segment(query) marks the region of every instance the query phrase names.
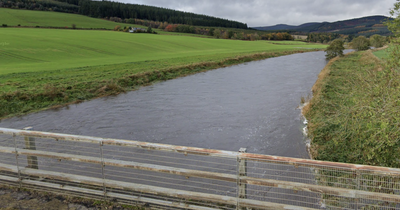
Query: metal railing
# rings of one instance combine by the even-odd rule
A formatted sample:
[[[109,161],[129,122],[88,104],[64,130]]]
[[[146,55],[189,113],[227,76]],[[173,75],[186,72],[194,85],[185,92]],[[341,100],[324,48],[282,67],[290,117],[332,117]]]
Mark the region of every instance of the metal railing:
[[[304,159],[289,158],[247,153],[245,149],[235,152],[132,141],[31,131],[0,128],[0,183],[19,187],[65,194],[82,197],[108,200],[125,204],[150,205],[168,209],[312,209],[400,209],[400,169],[319,161]]]

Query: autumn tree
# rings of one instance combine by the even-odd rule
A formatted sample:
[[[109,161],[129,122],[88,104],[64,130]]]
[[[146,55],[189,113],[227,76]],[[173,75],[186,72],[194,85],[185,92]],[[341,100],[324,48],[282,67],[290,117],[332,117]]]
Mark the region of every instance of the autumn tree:
[[[226,31],[222,33],[221,36],[223,39],[229,39],[229,36],[228,31],[227,33]]]
[[[122,26],[118,25],[114,27],[114,31],[119,31],[119,30],[121,27]]]
[[[177,26],[178,25],[171,25],[173,24],[166,26],[165,31],[172,32],[174,32],[176,30]]]

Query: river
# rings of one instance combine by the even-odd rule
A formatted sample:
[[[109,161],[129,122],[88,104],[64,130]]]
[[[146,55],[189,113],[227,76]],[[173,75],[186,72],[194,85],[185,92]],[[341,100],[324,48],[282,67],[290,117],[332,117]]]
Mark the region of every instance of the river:
[[[302,96],[307,96],[319,73],[326,64],[324,52],[310,52],[267,59],[214,70],[172,80],[162,82],[120,95],[101,98],[62,108],[49,110],[14,118],[7,119],[0,121],[0,127],[20,129],[31,125],[35,130],[42,131],[122,139],[224,150],[237,151],[242,147],[246,147],[248,152],[253,153],[302,158],[308,158],[302,128],[304,127],[298,107]]]

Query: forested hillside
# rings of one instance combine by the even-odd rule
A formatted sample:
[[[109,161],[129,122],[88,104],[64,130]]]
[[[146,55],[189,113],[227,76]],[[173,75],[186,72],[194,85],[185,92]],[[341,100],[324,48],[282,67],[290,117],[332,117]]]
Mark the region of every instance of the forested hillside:
[[[167,22],[173,24],[183,24],[199,26],[224,27],[229,28],[238,28],[247,29],[247,24],[235,21],[214,17],[162,8],[151,6],[132,4],[126,4],[117,2],[105,1],[77,0],[57,0],[59,1],[49,0],[0,0],[0,7],[19,9],[39,10],[46,11],[51,10],[61,12],[78,13],[84,15],[97,18],[104,18],[115,17],[123,19],[140,19],[163,22]]]
[[[388,17],[382,16],[368,16],[370,17],[365,17],[353,19],[334,22],[313,23],[309,23],[303,24],[299,26],[294,26],[279,24],[279,25],[264,27],[255,27],[255,29],[268,31],[279,30],[288,30],[306,33],[315,32],[332,32],[347,35],[357,35],[369,36],[375,34],[386,35],[390,35],[391,33],[383,23],[388,19]]]

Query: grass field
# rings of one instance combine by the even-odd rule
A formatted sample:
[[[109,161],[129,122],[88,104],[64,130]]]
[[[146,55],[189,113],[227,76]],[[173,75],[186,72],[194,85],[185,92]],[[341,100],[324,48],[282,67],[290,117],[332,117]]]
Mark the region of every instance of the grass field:
[[[138,86],[147,85],[156,81],[169,79],[206,70],[249,61],[288,54],[298,51],[306,51],[314,49],[324,49],[325,45],[310,45],[299,42],[235,41],[236,40],[209,39],[186,36],[174,36],[147,34],[137,34],[109,31],[73,30],[26,28],[0,28],[0,118],[26,113],[55,106],[122,92],[134,89]]]
[[[8,26],[27,26],[56,27],[66,27],[71,28],[72,24],[76,24],[76,28],[100,28],[113,29],[117,25],[125,26],[122,24],[100,19],[93,18],[81,15],[65,13],[58,12],[44,11],[22,10],[16,9],[0,8],[0,25],[5,24]],[[133,26],[135,25],[129,24],[124,24],[126,25]]]
[[[283,45],[272,42],[261,41],[253,42],[199,38],[183,36],[169,36],[146,34],[137,34],[109,31],[94,31],[41,29],[1,28],[0,31],[1,42],[0,49],[0,74],[54,70],[90,66],[105,65],[131,62],[146,61],[164,59],[174,59],[183,57],[202,56],[211,55],[210,57],[223,54],[235,54],[259,52],[289,50],[305,48],[324,48],[324,45],[305,45],[301,42],[287,42]]]
[[[381,59],[385,59],[389,58],[389,53],[388,49],[381,49],[383,50],[375,51],[373,53],[374,55]]]
[[[77,29],[106,29],[110,30],[114,29],[118,25],[122,27],[122,28],[126,26],[129,27],[148,28],[145,26],[140,25],[125,23],[119,23],[101,19],[93,18],[81,15],[75,14],[57,12],[47,11],[22,10],[16,9],[0,8],[0,25],[5,24],[10,27],[15,27],[19,25],[23,27],[34,27],[38,26],[43,27],[59,27],[71,29],[73,24],[75,24]],[[160,34],[167,35],[187,36],[202,37],[211,37],[203,35],[183,33],[169,32],[158,29],[152,29]]]

